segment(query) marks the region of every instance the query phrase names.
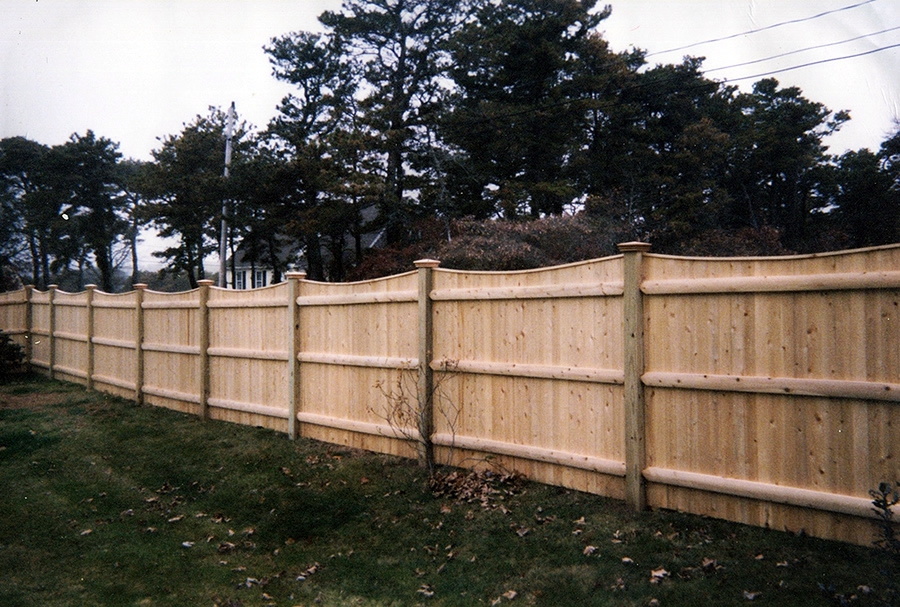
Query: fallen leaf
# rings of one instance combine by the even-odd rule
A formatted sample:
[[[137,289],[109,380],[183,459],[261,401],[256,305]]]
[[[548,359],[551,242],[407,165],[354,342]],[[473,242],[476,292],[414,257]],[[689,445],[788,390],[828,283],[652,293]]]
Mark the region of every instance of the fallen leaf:
[[[423,584],[416,592],[420,594],[427,598],[430,598],[434,596],[434,592],[431,586],[427,584]]]
[[[616,591],[621,590],[625,590],[626,586],[623,578],[619,577],[611,587],[610,585],[610,589]]]
[[[92,533],[92,529],[86,529],[80,532],[81,537],[82,536],[86,536],[91,534]]]
[[[755,556],[755,560],[762,560],[765,558],[763,554],[758,554]]]
[[[622,559],[622,563],[627,565],[628,564],[632,564],[635,562],[629,557],[623,557]]]
[[[670,575],[668,571],[663,568],[652,570],[651,573],[650,584],[658,584],[662,582],[666,578]]]
[[[579,525],[585,525],[586,523],[585,519],[583,516],[578,519],[579,520],[573,521],[574,524]]]
[[[597,552],[598,548],[597,547],[592,545],[589,545],[584,548],[583,553],[586,556],[590,556]]]
[[[776,567],[785,568],[789,567],[789,563],[787,561],[784,561],[776,563]]]
[[[266,593],[262,593],[262,598],[266,600],[273,600],[273,597],[270,595]]]
[[[180,545],[184,548],[191,548],[194,546],[194,542],[192,541],[185,541]]]
[[[184,514],[182,514],[172,517],[167,520],[168,523],[172,523],[180,521],[184,518]]]
[[[743,592],[743,597],[747,600],[754,600],[760,597],[762,593],[760,592],[752,592],[745,590]]]
[[[218,553],[223,554],[232,552],[236,548],[235,544],[226,541],[220,543],[217,549]]]
[[[507,592],[502,595],[502,597],[507,599],[508,600],[514,600],[517,596],[517,592],[513,590],[508,590]]]

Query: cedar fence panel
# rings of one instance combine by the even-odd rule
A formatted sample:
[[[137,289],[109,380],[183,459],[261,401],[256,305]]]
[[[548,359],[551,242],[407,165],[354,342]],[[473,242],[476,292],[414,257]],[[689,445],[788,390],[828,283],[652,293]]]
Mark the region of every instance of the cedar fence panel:
[[[46,369],[52,377],[51,365],[52,361],[51,332],[51,300],[54,290],[50,289],[45,292],[31,290],[30,302],[32,323],[30,331],[32,350],[29,362],[31,366]]]
[[[87,384],[89,377],[89,326],[88,302],[89,291],[74,294],[56,290],[53,297],[53,310],[54,316],[52,326],[53,372],[55,378]]]
[[[558,267],[511,273],[452,271],[424,259],[413,272],[378,280],[345,284],[314,283],[294,273],[285,284],[250,291],[215,290],[207,280],[195,291],[176,294],[152,293],[143,286],[125,295],[32,290],[0,294],[0,327],[28,348],[29,363],[57,377],[200,416],[267,427],[338,444],[402,455],[414,455],[407,439],[419,429],[394,427],[387,421],[385,389],[427,403],[430,386],[438,386],[423,430],[431,434],[440,460],[468,466],[487,456],[540,481],[624,499],[634,508],[667,508],[864,544],[874,539],[869,489],[900,477],[900,245],[821,255],[774,258],[682,258],[651,254],[644,243],[625,243],[619,256]]]
[[[32,324],[28,316],[31,309],[29,301],[33,289],[29,288],[7,293],[0,293],[0,330],[11,337],[12,341],[22,347],[27,354],[31,346],[31,340],[29,334],[29,328]]]
[[[289,362],[290,350],[289,293],[287,284],[283,283],[260,289],[250,290],[233,290],[210,288],[209,302],[209,368],[210,386],[208,402],[210,417],[243,424],[268,427],[283,432],[287,432],[289,415]]]
[[[145,402],[184,412],[204,415],[204,387],[202,351],[201,344],[205,331],[201,328],[203,291],[209,289],[207,284],[197,289],[181,293],[163,293],[146,290],[141,304],[144,329],[142,345],[144,382],[141,389]]]
[[[399,381],[405,390],[415,395],[415,378],[410,386],[409,374],[418,364],[417,312],[418,308],[417,274],[412,272],[377,280],[345,284],[302,282],[297,303],[299,307],[299,403],[297,417],[302,435],[324,441],[394,454],[411,455],[410,446],[398,439],[396,429],[387,422],[386,399],[377,385],[382,384],[387,391]]]
[[[900,248],[893,247],[849,253],[775,259],[692,259],[647,255],[644,270],[646,361],[647,469],[649,501],[654,506],[683,510],[779,529],[804,530],[814,535],[854,541],[872,534],[868,524],[845,514],[868,515],[872,504],[867,492],[883,481],[900,479],[896,454],[900,413],[900,271]]]
[[[93,370],[91,379],[95,388],[127,398],[134,398],[138,389],[138,363],[137,350],[139,346],[138,304],[140,291],[118,294],[112,294],[95,291],[91,303],[93,330],[91,341],[93,352]]]
[[[623,353],[621,346],[623,282],[620,257],[553,268],[509,273],[467,272],[436,269],[432,293],[434,325],[434,368],[440,382],[443,361],[452,361],[457,370],[445,384],[446,394],[436,394],[435,415],[436,442],[455,451],[455,463],[499,453],[504,464],[538,480],[622,498],[624,494]],[[451,409],[441,414],[441,406]]]

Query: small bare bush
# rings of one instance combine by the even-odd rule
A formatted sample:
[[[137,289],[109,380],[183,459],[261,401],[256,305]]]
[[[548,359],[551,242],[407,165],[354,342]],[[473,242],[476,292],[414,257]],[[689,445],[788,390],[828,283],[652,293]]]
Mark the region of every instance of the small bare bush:
[[[422,394],[419,388],[419,378],[417,369],[400,368],[396,370],[392,379],[377,382],[375,386],[381,393],[384,398],[381,407],[370,407],[370,411],[385,421],[395,435],[415,447],[421,464],[427,468],[430,477],[434,475],[437,465],[432,433],[434,416],[438,416],[446,422],[451,434],[454,438],[462,408],[457,401],[452,398],[447,390],[448,383],[457,376],[458,361],[445,360],[440,363],[439,369],[435,371],[430,390]],[[451,439],[446,463],[452,461],[454,439]]]

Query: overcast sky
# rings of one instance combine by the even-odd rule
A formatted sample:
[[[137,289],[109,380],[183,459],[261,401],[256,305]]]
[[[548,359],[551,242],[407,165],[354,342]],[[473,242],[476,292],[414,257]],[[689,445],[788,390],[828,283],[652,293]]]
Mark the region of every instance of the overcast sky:
[[[275,114],[278,102],[290,89],[274,80],[264,47],[272,38],[291,31],[318,29],[317,15],[341,8],[339,0],[0,0],[0,137],[23,136],[47,145],[63,144],[72,133],[83,134],[89,129],[118,143],[125,157],[149,160],[161,137],[178,134],[197,114],[205,115],[209,106],[225,107],[235,101],[239,117],[262,129]],[[867,147],[874,151],[894,130],[894,119],[900,117],[900,48],[877,50],[900,43],[900,2],[893,0],[612,0],[613,15],[599,26],[616,52],[635,46],[648,51],[650,64],[679,62],[684,55],[704,56],[707,70],[792,53],[779,59],[708,73],[711,78],[732,81],[747,91],[755,80],[733,80],[798,65],[864,53],[870,54],[774,74],[783,86],[799,86],[805,96],[834,110],[849,110],[853,119],[829,143],[834,154]],[[725,36],[730,39],[666,53],[662,51]],[[830,46],[793,53],[811,46]]]

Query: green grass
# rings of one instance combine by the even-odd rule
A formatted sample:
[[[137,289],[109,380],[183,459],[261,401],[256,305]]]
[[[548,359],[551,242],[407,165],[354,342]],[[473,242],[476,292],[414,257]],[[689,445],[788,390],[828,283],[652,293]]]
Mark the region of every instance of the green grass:
[[[18,409],[0,405],[0,606],[158,605],[318,605],[649,605],[655,598],[659,605],[877,605],[883,590],[883,556],[880,551],[668,512],[631,513],[617,501],[534,483],[493,496],[490,507],[435,497],[426,490],[424,472],[412,461],[359,452],[307,440],[289,441],[283,434],[196,418],[129,402],[33,376],[0,386],[0,403],[12,395],[58,393],[58,404]],[[653,570],[669,572],[658,584],[650,583]]]

